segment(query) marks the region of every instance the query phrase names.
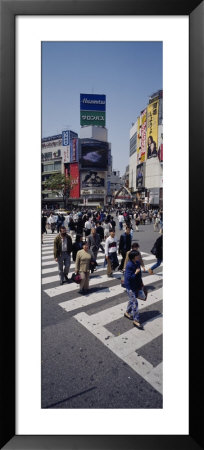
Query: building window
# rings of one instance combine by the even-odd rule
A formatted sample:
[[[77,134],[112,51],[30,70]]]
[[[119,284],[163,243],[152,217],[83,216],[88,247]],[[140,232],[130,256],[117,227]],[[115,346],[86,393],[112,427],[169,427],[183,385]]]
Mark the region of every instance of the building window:
[[[137,132],[131,137],[130,142],[130,156],[136,152],[137,144]]]
[[[54,170],[59,170],[57,171],[61,170],[61,162],[55,162],[54,165]]]
[[[54,164],[46,164],[48,165],[44,165],[44,167],[43,171],[46,172],[46,171],[49,172],[54,171]]]

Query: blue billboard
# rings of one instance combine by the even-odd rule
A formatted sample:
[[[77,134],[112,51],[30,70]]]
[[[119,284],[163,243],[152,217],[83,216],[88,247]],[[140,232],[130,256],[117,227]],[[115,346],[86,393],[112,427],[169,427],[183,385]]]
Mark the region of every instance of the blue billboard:
[[[80,110],[83,111],[106,111],[106,97],[105,95],[87,94],[80,94]]]
[[[70,145],[70,141],[73,139],[78,137],[78,134],[70,130],[65,130],[67,131],[62,131],[62,144],[63,146],[67,146]]]

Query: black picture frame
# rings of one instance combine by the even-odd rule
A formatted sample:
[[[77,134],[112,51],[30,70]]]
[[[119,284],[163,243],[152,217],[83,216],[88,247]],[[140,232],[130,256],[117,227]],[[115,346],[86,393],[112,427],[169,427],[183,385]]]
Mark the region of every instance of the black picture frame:
[[[197,251],[201,249],[202,233],[197,231],[203,229],[202,182],[203,157],[201,153],[204,148],[203,127],[204,72],[203,68],[204,20],[204,3],[197,0],[177,1],[170,0],[163,2],[159,0],[80,0],[76,2],[71,0],[62,1],[0,0],[1,58],[1,89],[0,96],[1,120],[0,139],[1,147],[0,151],[1,189],[1,243],[3,267],[2,272],[2,286],[6,285],[7,293],[1,299],[1,397],[0,401],[1,413],[1,434],[0,447],[6,449],[109,449],[113,448],[122,449],[135,449],[198,450],[204,447],[203,418],[204,403],[203,374],[202,370],[203,354],[202,346],[203,338],[203,324],[202,285],[201,280],[202,266],[197,263]],[[19,15],[154,15],[189,15],[189,48],[190,62],[189,79],[190,83],[189,138],[189,257],[190,264],[189,289],[189,357],[190,361],[189,378],[190,382],[189,427],[189,435],[125,435],[49,436],[23,436],[15,435],[15,287],[15,264],[16,248],[14,216],[17,206],[15,202],[15,166],[16,162],[15,149],[15,18]],[[182,317],[176,317],[176,327],[182,321]],[[176,271],[179,272],[179,259]]]

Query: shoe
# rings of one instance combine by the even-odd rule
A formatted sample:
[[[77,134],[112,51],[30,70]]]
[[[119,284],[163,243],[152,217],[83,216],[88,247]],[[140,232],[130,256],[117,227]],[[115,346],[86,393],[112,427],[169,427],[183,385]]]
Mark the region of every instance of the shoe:
[[[60,285],[63,285],[64,282],[61,280],[60,281]]]
[[[133,320],[133,325],[139,329],[142,330],[144,329],[142,325],[143,324],[139,324],[141,323],[136,320]]]
[[[149,274],[153,275],[151,274],[153,274],[153,270],[152,269],[148,269]]]
[[[128,318],[129,320],[133,320],[133,316],[127,312],[125,312],[124,315],[124,317]]]
[[[64,277],[67,283],[68,282],[69,284],[70,281],[67,275],[64,275]]]
[[[79,292],[80,294],[84,294],[84,290],[83,289],[81,290],[80,288]]]
[[[112,272],[111,274],[107,275],[109,277],[113,277],[113,276]]]

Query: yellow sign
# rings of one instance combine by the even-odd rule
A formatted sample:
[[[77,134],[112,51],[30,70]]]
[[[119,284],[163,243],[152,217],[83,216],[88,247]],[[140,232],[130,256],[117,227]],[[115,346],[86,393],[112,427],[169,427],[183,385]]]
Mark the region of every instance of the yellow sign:
[[[147,159],[149,159],[157,156],[158,144],[158,119],[159,105],[159,101],[157,100],[147,106]]]

